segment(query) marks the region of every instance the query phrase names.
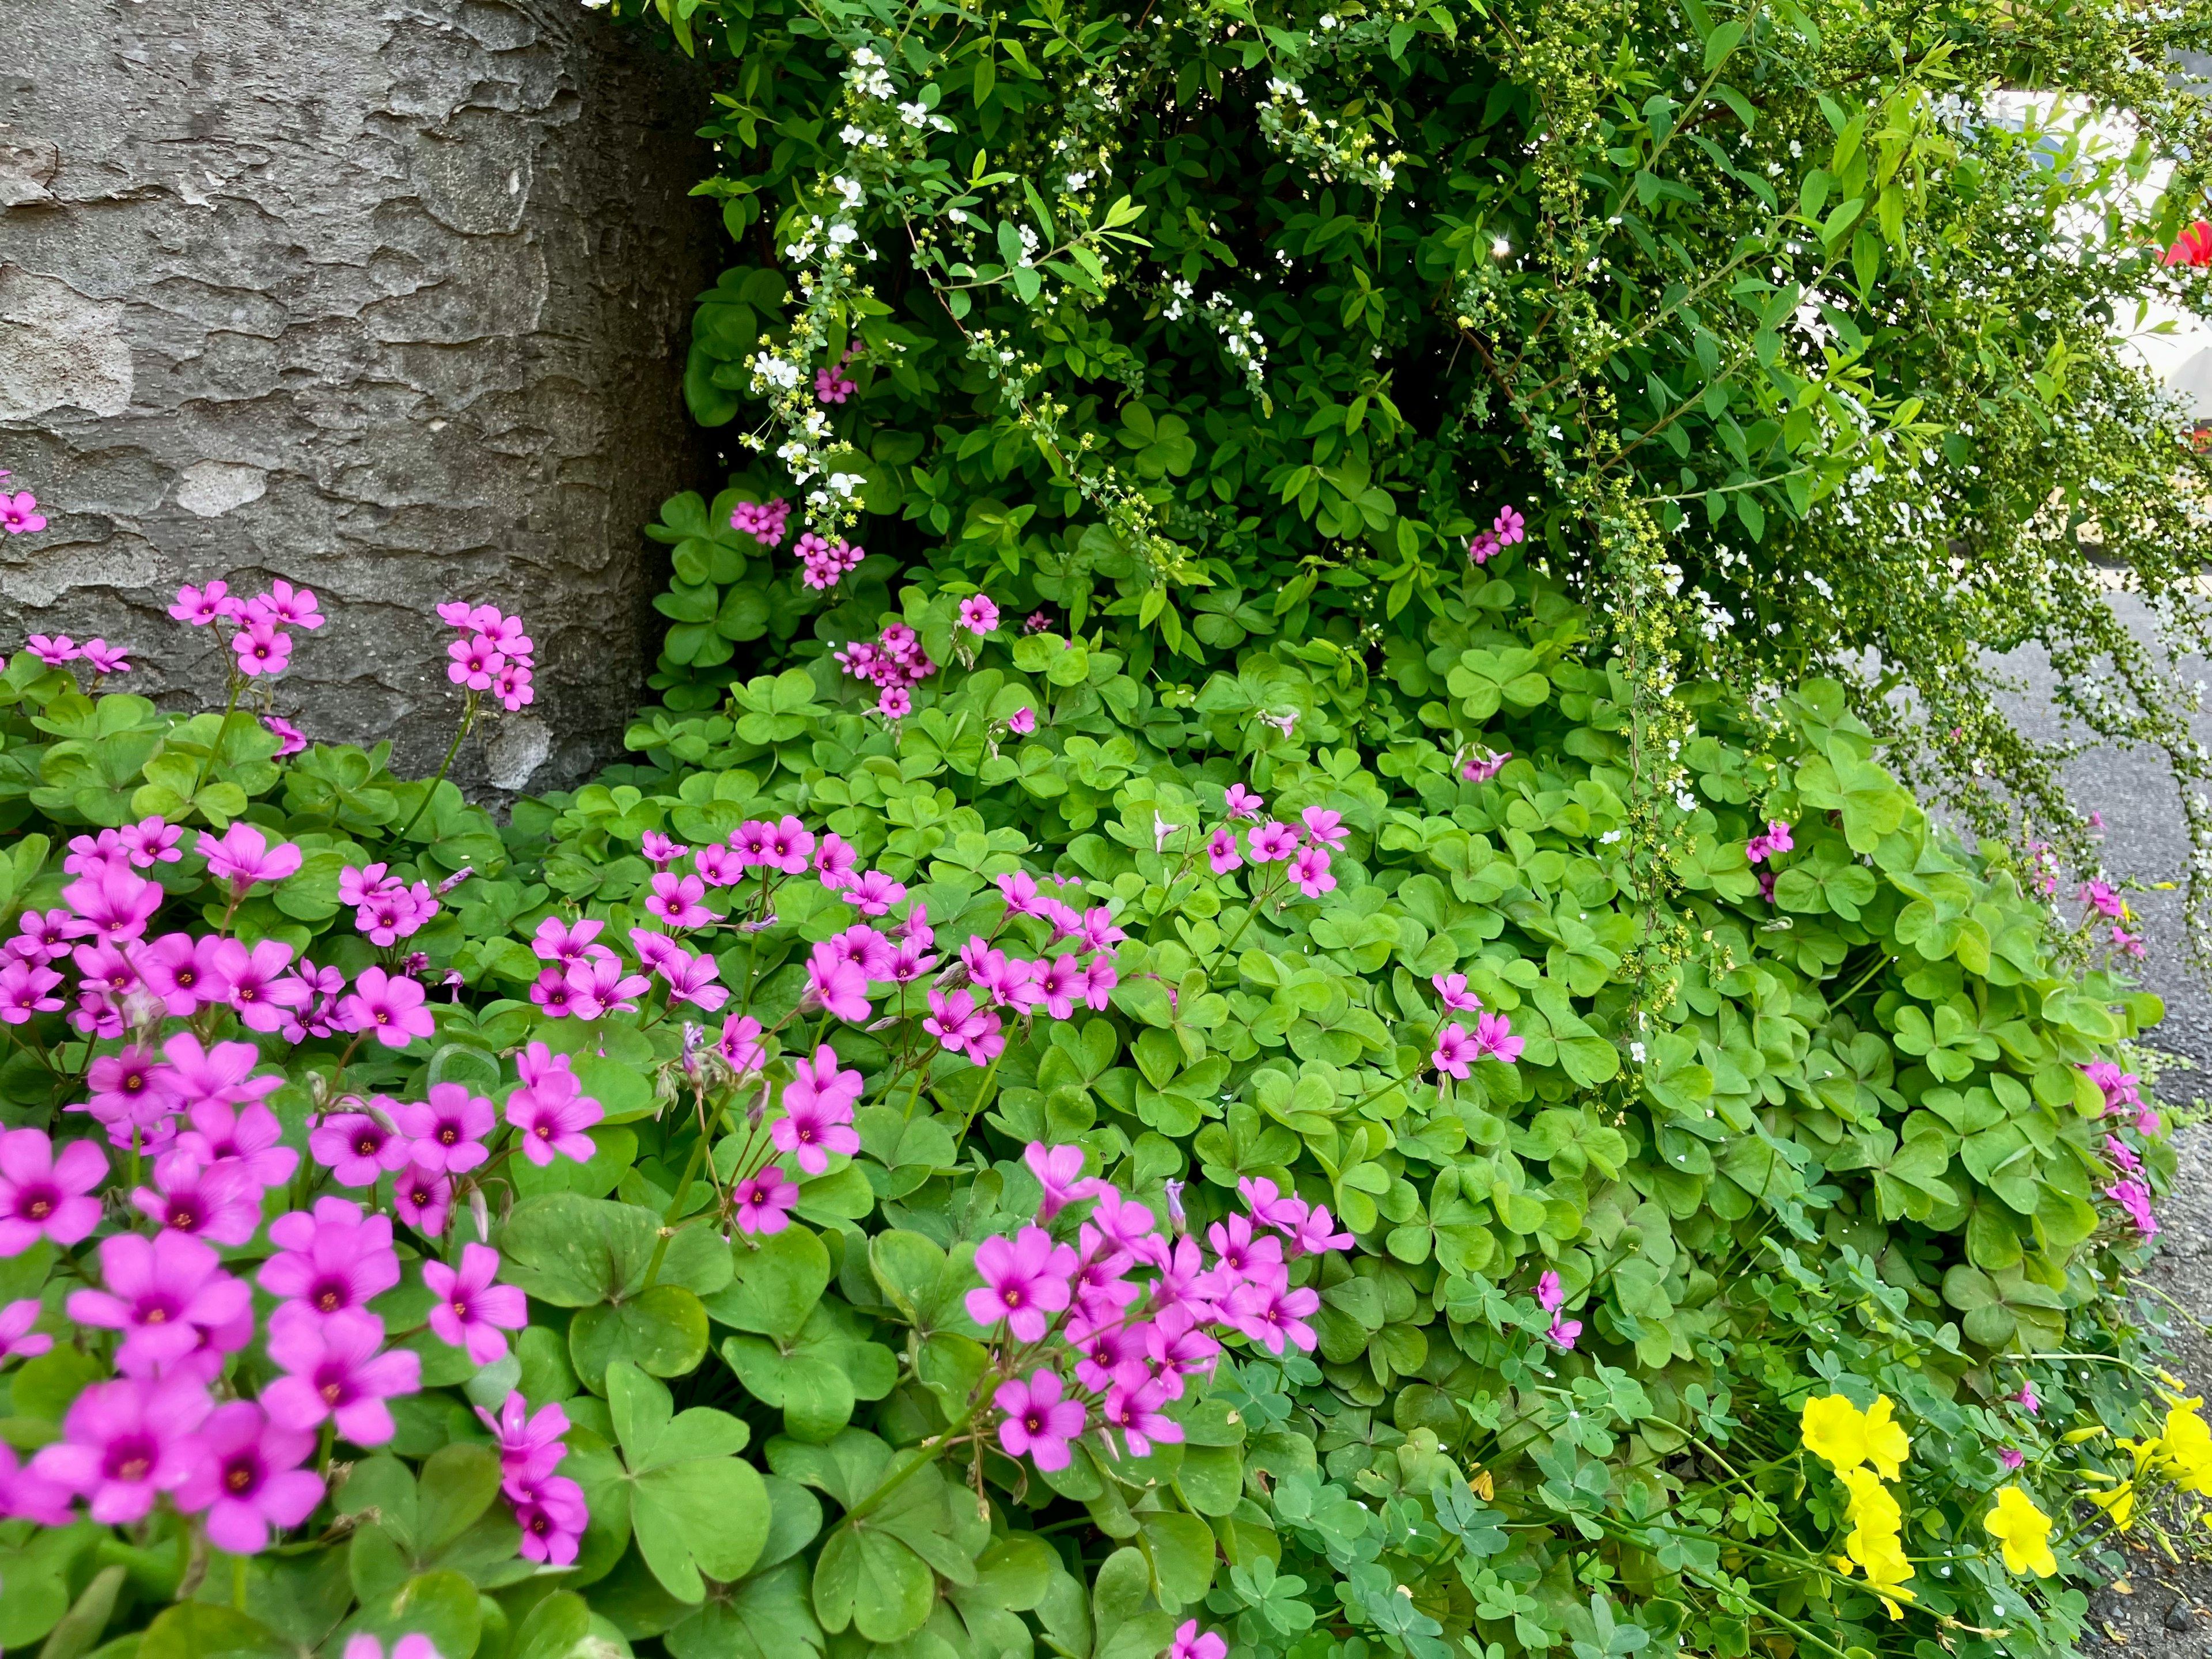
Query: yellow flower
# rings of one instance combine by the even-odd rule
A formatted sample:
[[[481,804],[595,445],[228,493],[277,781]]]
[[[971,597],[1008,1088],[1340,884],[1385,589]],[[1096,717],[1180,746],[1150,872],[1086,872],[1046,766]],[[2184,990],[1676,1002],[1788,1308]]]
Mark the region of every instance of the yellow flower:
[[[1838,1395],[1806,1400],[1801,1417],[1801,1435],[1804,1446],[1838,1472],[1859,1467],[1867,1459],[1866,1419],[1847,1397]]]
[[[2202,1398],[2193,1397],[2173,1407],[2166,1416],[2163,1437],[2165,1455],[2172,1468],[2177,1485],[2185,1492],[2197,1493],[2212,1492],[2212,1431],[2197,1413]]]
[[[1901,1510],[1894,1498],[1874,1472],[1863,1467],[1839,1471],[1838,1478],[1850,1493],[1848,1516],[1856,1527],[1893,1533],[1901,1523]]]
[[[2109,1491],[2086,1493],[2089,1502],[2106,1510],[2116,1528],[2124,1533],[2131,1524],[2136,1494],[2136,1482],[2130,1479]]]
[[[2018,1486],[2006,1487],[1997,1494],[1996,1506],[1984,1518],[1984,1529],[1999,1541],[2007,1570],[2017,1576],[2031,1572],[2041,1577],[2054,1575],[2057,1565],[2048,1541],[2052,1523]]]
[[[1879,1395],[1863,1419],[1863,1440],[1865,1454],[1885,1480],[1896,1480],[1911,1450],[1910,1440],[1901,1425],[1893,1420],[1891,1401],[1885,1395]]]

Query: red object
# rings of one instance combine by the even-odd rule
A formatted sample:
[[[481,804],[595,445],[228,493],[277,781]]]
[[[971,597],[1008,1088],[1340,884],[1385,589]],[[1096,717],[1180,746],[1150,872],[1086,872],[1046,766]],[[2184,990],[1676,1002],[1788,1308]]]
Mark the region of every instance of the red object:
[[[2191,225],[2167,251],[2162,262],[2168,266],[2184,264],[2197,268],[2212,265],[2212,222],[2200,220]]]

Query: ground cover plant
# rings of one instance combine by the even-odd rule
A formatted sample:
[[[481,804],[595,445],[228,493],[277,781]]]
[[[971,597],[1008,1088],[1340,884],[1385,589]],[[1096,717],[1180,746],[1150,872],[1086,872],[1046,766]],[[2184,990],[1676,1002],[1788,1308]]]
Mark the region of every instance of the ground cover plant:
[[[481,1654],[851,1652],[1338,1653],[1887,1646],[1929,1638],[2057,1651],[2076,1631],[2099,1539],[2205,1484],[2194,1407],[2151,1403],[2139,1315],[2119,1285],[2172,1165],[2159,1122],[2111,1056],[2155,1000],[2057,964],[2039,900],[2005,865],[1962,854],[1880,769],[1834,686],[1808,684],[1766,726],[1707,686],[1682,830],[1693,877],[1668,914],[1700,939],[1663,1006],[1639,1001],[1624,970],[1647,915],[1621,848],[1625,687],[1552,581],[1509,555],[1448,597],[1435,651],[1509,754],[1406,742],[1375,772],[1337,734],[1354,695],[1255,652],[1169,736],[1112,652],[977,625],[906,716],[833,708],[801,669],[741,687],[732,712],[641,722],[643,766],[494,823],[453,793],[270,725],[283,657],[324,622],[312,594],[186,590],[176,611],[245,641],[227,711],[179,717],[106,687],[128,664],[45,635],[6,672],[9,904],[0,1200],[7,1358],[2,1641],[44,1651]],[[454,605],[457,720],[490,718],[529,649],[520,619]]]

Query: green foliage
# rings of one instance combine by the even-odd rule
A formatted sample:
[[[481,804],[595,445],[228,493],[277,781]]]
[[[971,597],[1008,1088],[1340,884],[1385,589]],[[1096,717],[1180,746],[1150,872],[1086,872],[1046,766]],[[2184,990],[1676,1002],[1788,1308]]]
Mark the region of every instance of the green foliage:
[[[695,414],[753,448],[713,506],[679,495],[655,532],[678,550],[659,687],[672,708],[700,710],[769,653],[868,635],[903,586],[956,596],[978,590],[1119,651],[1138,682],[1226,669],[1255,638],[1375,672],[1411,645],[1501,506],[1517,506],[1548,565],[1591,598],[1659,750],[1687,718],[1668,688],[1707,673],[1772,695],[1813,671],[1838,674],[1905,780],[1955,805],[1978,832],[2057,836],[2078,862],[2094,859],[2046,751],[2019,737],[1996,700],[1984,653],[2040,642],[2059,668],[2067,717],[2165,752],[2197,849],[2210,846],[2190,701],[2109,608],[2088,552],[2126,562],[2177,649],[2201,649],[2209,613],[2190,582],[2206,462],[2120,337],[2146,291],[2186,300],[2204,279],[2157,261],[2199,198],[2212,140],[2203,100],[2166,82],[2166,54],[2212,44],[2193,8],[2148,18],[2105,0],[2039,9],[1863,3],[1260,6],[1241,0],[1130,12],[1061,4],[972,10],[942,0],[615,0],[714,69],[714,176],[736,263],[699,304],[686,379]],[[790,498],[810,529],[865,543],[872,556],[827,593],[727,523],[735,501]],[[2200,957],[2212,895],[2191,886]],[[816,374],[849,378],[850,395],[817,396]],[[2118,138],[2087,117],[2128,111]]]

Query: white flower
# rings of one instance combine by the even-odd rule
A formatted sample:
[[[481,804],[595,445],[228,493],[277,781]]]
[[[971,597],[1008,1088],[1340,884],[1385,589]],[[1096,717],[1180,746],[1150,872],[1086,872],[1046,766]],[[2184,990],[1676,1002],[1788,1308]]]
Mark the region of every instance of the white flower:
[[[848,246],[857,240],[858,232],[849,224],[841,222],[831,227],[829,232],[829,240],[834,246]]]
[[[1646,1058],[1646,1046],[1642,1040],[1634,1040],[1629,1044],[1629,1051],[1632,1060],[1638,1065],[1644,1064]]]
[[[925,106],[918,101],[901,103],[897,107],[901,118],[908,125],[917,128],[925,125],[929,112]]]
[[[864,129],[852,124],[848,124],[840,131],[840,141],[849,146],[863,143],[867,136]]]
[[[880,65],[884,61],[881,56],[870,47],[862,46],[856,49],[852,55],[854,64],[862,66]]]
[[[1183,826],[1168,821],[1156,810],[1154,816],[1154,829],[1156,853],[1163,850],[1167,838]]]

